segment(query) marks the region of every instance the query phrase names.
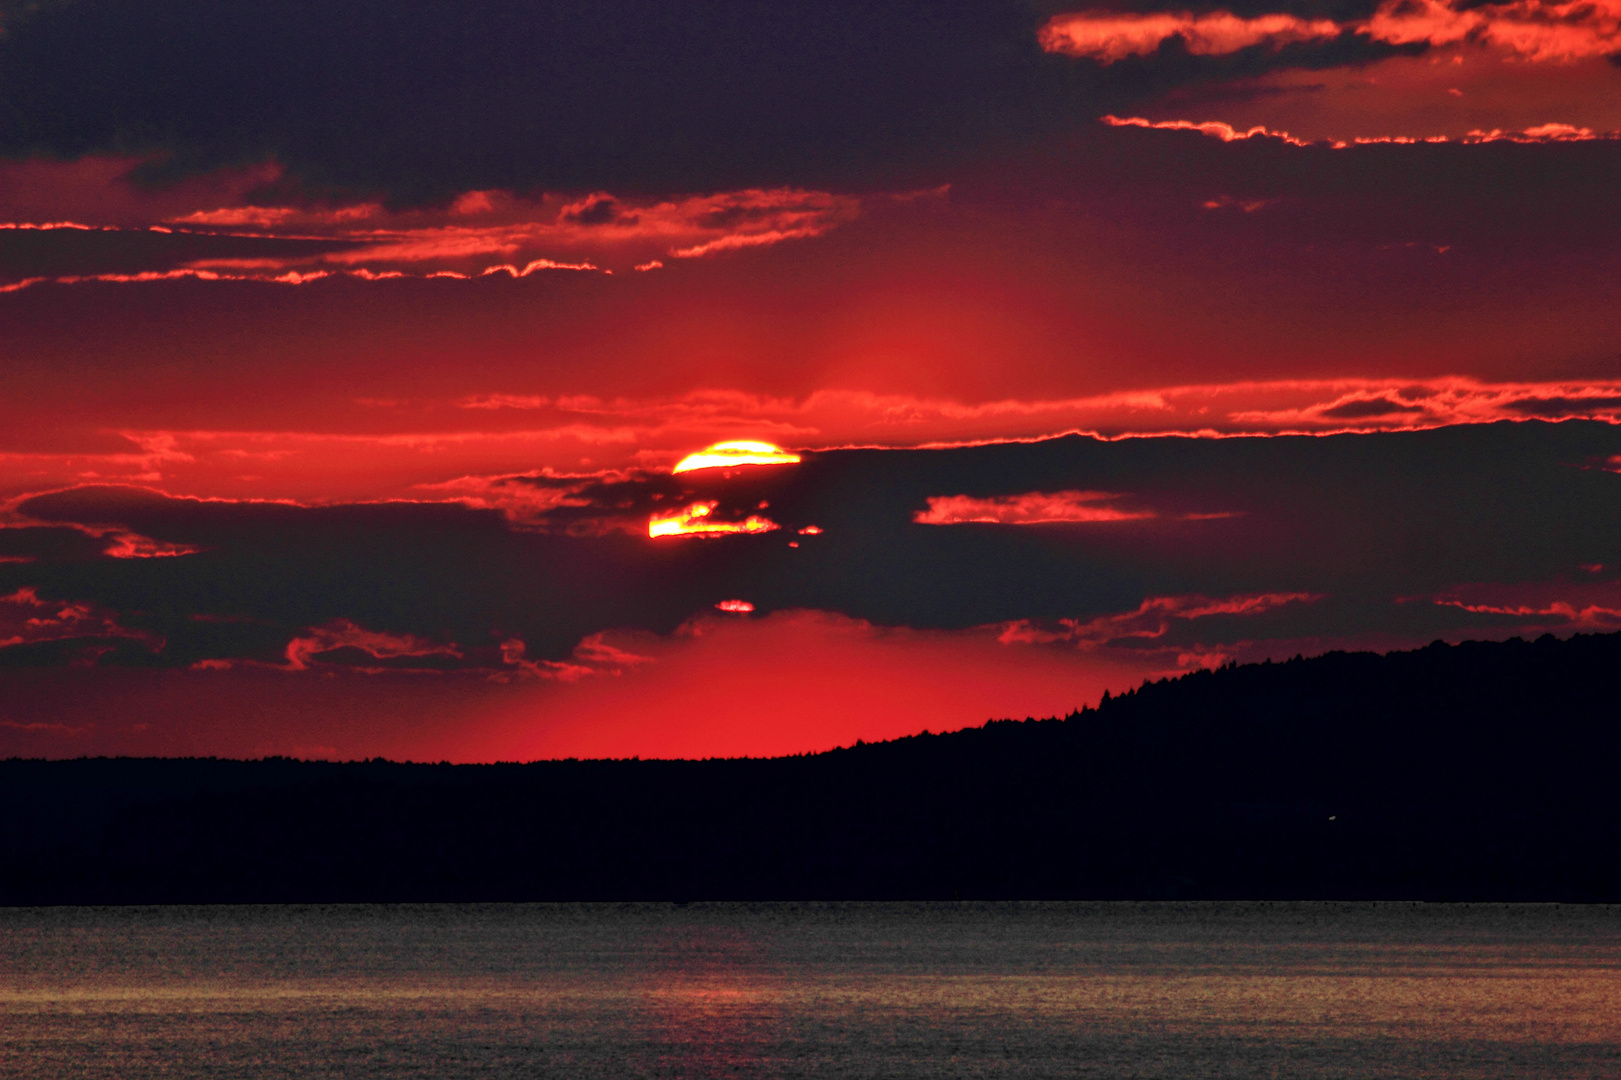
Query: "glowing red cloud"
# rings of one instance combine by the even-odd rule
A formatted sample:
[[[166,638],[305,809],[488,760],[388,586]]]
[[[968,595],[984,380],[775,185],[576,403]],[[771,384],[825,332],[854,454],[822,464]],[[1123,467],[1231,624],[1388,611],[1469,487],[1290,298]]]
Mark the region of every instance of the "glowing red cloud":
[[[107,556],[120,559],[177,557],[199,553],[204,549],[196,546],[159,541],[120,529],[105,536],[112,542],[103,552]]]
[[[1290,603],[1309,603],[1321,599],[1321,595],[1301,592],[1241,594],[1216,600],[1195,595],[1152,597],[1144,601],[1135,611],[1102,616],[1089,620],[1062,619],[1050,626],[1038,625],[1028,620],[1020,620],[1004,625],[998,638],[1003,644],[1073,644],[1082,648],[1096,648],[1121,639],[1153,639],[1163,637],[1169,630],[1174,620],[1192,620],[1212,616],[1249,616],[1262,614]]]
[[[171,219],[173,226],[230,230],[234,236],[250,226],[261,236],[313,236],[352,242],[356,247],[315,257],[321,263],[369,266],[434,263],[470,276],[505,271],[520,277],[531,268],[596,269],[589,259],[528,258],[525,263],[501,262],[480,268],[467,262],[547,249],[615,258],[651,252],[681,258],[815,237],[856,217],[860,203],[852,197],[794,189],[751,189],[657,201],[625,201],[603,192],[569,203],[554,195],[529,200],[496,191],[469,192],[454,202],[449,211],[389,211],[373,203],[332,208],[230,207]],[[663,264],[656,258],[635,263],[635,269],[655,269]]]
[[[572,683],[590,676],[607,675],[616,676],[649,662],[651,658],[618,647],[608,642],[606,633],[596,633],[585,638],[574,649],[570,659],[565,661],[531,660],[526,657],[527,645],[522,639],[512,638],[502,641],[499,648],[501,662],[513,669],[513,673],[500,672],[490,678],[499,683],[511,682],[514,676],[520,680],[535,679],[566,683]]]
[[[1430,599],[1434,604],[1457,608],[1474,613],[1507,616],[1523,620],[1530,626],[1591,631],[1621,630],[1621,581],[1560,581],[1511,584],[1482,583],[1458,586]],[[1595,568],[1582,567],[1592,574],[1603,570],[1601,564]]]
[[[380,660],[408,657],[448,656],[459,658],[462,654],[452,645],[432,642],[413,635],[366,630],[348,619],[338,619],[321,627],[313,628],[288,643],[285,653],[288,668],[300,671],[307,670],[312,661],[317,661],[320,654],[343,648],[355,649]]]
[[[229,168],[162,185],[137,182],[131,178],[150,159],[86,155],[71,161],[54,161],[40,156],[0,163],[0,188],[7,213],[17,218],[61,223],[70,228],[87,221],[91,227],[148,227],[201,206],[234,204],[252,191],[281,178],[283,167],[272,162]]]
[[[781,526],[759,515],[751,515],[741,521],[726,521],[715,519],[711,516],[719,504],[714,500],[695,502],[672,515],[655,515],[648,523],[648,536],[653,537],[678,536],[715,536],[731,534],[755,534],[773,531]]]
[[[1322,145],[1337,149],[1345,149],[1354,145],[1441,143],[1454,142],[1473,145],[1496,142],[1536,143],[1610,140],[1621,138],[1621,132],[1596,132],[1588,128],[1559,123],[1548,123],[1516,131],[1476,129],[1459,138],[1437,135],[1420,137],[1398,136],[1357,137],[1347,140],[1330,139],[1319,142],[1298,138],[1285,131],[1269,129],[1260,125],[1241,130],[1221,121],[1191,121],[1178,119],[1153,121],[1140,117],[1119,117],[1107,115],[1100,118],[1101,122],[1113,127],[1137,127],[1162,130],[1192,131],[1227,142],[1256,138],[1272,138],[1299,147]],[[1205,203],[1206,207],[1213,209],[1228,204],[1218,200]]]
[[[98,633],[105,627],[102,621],[94,618],[89,605],[47,602],[40,599],[35,587],[27,587],[0,598],[0,628],[0,648],[27,642],[77,636],[89,625]],[[42,614],[47,609],[54,609],[51,614]]]
[[[449,277],[467,279],[504,273],[516,279],[547,270],[598,271],[608,262],[645,271],[663,266],[659,257],[689,258],[819,236],[858,217],[861,202],[856,197],[795,189],[750,189],[660,200],[620,200],[604,192],[573,202],[556,195],[523,198],[499,191],[467,192],[446,208],[393,210],[376,203],[329,206],[225,205],[136,223],[86,224],[73,220],[0,222],[1,229],[136,231],[333,242],[329,250],[247,257],[199,258],[179,267],[140,272],[37,276],[0,285],[5,293],[43,283],[138,282],[188,278],[207,281],[254,281],[301,284],[334,276],[369,279]],[[10,170],[0,165],[0,188]],[[195,192],[220,195],[214,187]]]
[[[753,612],[755,607],[752,603],[742,600],[732,599],[734,600],[724,600],[714,605],[719,610],[724,612],[744,614]]]
[[[1607,56],[1621,50],[1621,6],[1610,0],[1551,3],[1544,0],[1519,0],[1462,9],[1436,0],[1387,0],[1366,23],[1352,24],[1375,39],[1396,44],[1423,43],[1434,45],[1476,43],[1494,46],[1529,61],[1569,61],[1582,58]]]
[[[1564,61],[1612,55],[1621,49],[1621,7],[1609,2],[1523,0],[1463,8],[1434,0],[1386,0],[1369,19],[1340,22],[1269,13],[1247,19],[1224,10],[1198,14],[1189,11],[1134,14],[1089,11],[1055,16],[1042,27],[1038,37],[1044,50],[1111,64],[1131,56],[1151,55],[1169,38],[1180,38],[1188,52],[1208,55],[1225,54],[1259,45],[1275,50],[1293,42],[1328,40],[1350,33],[1392,44],[1426,44],[1434,46],[1464,43],[1495,48],[1529,62]]]
[[[117,559],[144,559],[181,557],[199,553],[205,549],[198,546],[153,539],[114,523],[87,524],[80,522],[51,522],[59,527],[70,529],[101,541],[105,545],[100,552],[104,556]],[[40,523],[16,510],[19,499],[0,504],[0,528]],[[153,488],[144,485],[136,490],[161,497],[162,493]],[[134,478],[149,481],[156,478],[150,473]],[[14,560],[0,558],[0,562]]]
[[[801,459],[799,455],[784,450],[770,443],[743,440],[717,443],[702,451],[691,454],[681,460],[672,470],[674,474],[710,468],[723,468],[746,465],[772,465],[798,463]]]
[[[1054,16],[1041,28],[1038,39],[1046,51],[1112,63],[1134,55],[1149,55],[1170,37],[1181,37],[1188,51],[1197,54],[1223,54],[1256,45],[1278,48],[1291,42],[1337,37],[1341,30],[1340,25],[1327,19],[1307,20],[1280,13],[1244,18],[1222,10],[1198,16],[1190,12],[1133,14],[1095,11]]]
[[[1034,492],[1016,495],[981,498],[963,495],[928,497],[928,510],[914,512],[915,523],[930,525],[949,525],[969,523],[989,523],[1019,525],[1053,523],[1112,522],[1155,517],[1151,510],[1128,511],[1097,504],[1118,497],[1105,492],[1069,490],[1050,493]]]
[[[124,628],[117,623],[116,615],[85,602],[52,601],[41,599],[35,587],[25,587],[0,598],[0,648],[56,641],[84,640],[87,660],[98,652],[112,648],[116,639],[142,641],[158,648],[162,640],[145,633]],[[106,643],[98,648],[94,639],[102,639]]]
[[[522,676],[571,682],[595,673],[591,667],[562,661],[533,661],[526,658],[527,644],[520,639],[513,638],[502,641],[500,645],[500,654],[503,663],[512,667]]]
[[[67,221],[57,222],[0,222],[0,230],[41,231],[71,230],[80,231],[107,231],[114,232],[123,231],[114,226],[96,226]]]

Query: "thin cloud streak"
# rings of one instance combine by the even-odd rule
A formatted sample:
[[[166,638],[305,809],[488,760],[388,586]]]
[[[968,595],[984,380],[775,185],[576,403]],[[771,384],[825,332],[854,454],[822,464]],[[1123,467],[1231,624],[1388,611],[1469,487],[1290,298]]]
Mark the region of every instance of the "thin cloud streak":
[[[1451,143],[1473,145],[1501,142],[1533,144],[1621,139],[1621,131],[1596,132],[1589,128],[1553,122],[1514,131],[1474,129],[1459,138],[1440,135],[1421,136],[1360,136],[1345,140],[1338,139],[1312,140],[1299,138],[1286,131],[1270,129],[1259,125],[1242,130],[1222,121],[1152,120],[1136,116],[1124,118],[1107,114],[1099,120],[1112,127],[1136,127],[1155,130],[1192,131],[1227,142],[1259,138],[1275,139],[1297,147],[1325,146],[1334,149],[1346,149],[1353,146],[1388,144],[1403,145]]]
[[[1273,592],[1254,594],[1243,594],[1214,599],[1197,595],[1147,597],[1134,611],[1101,616],[1090,620],[1060,619],[1047,626],[1030,620],[1018,620],[1001,626],[998,640],[1005,644],[1072,644],[1084,648],[1093,648],[1126,639],[1157,639],[1165,636],[1174,622],[1200,619],[1212,616],[1257,616],[1288,604],[1316,602],[1324,595],[1305,592]]]
[[[1621,629],[1621,580],[1597,581],[1562,581],[1515,583],[1485,583],[1461,585],[1428,599],[1435,605],[1454,608],[1476,614],[1504,616],[1516,623],[1530,623],[1572,631],[1610,631]]]
[[[517,279],[542,270],[612,271],[612,265],[643,270],[662,267],[661,258],[690,259],[816,237],[856,219],[862,202],[854,196],[785,188],[757,189],[658,199],[621,199],[603,191],[574,201],[559,195],[524,197],[501,191],[469,191],[442,209],[390,210],[377,203],[325,206],[236,205],[196,211],[138,225],[72,221],[0,221],[0,230],[164,234],[252,245],[254,241],[307,244],[305,250],[205,257],[142,272],[35,275],[0,286],[0,292],[13,292],[43,283],[140,282],[188,278],[207,281],[261,281],[296,285],[341,275],[364,280],[442,277],[469,279],[505,273]]]
[[[1017,495],[981,498],[965,495],[928,497],[928,509],[917,511],[913,516],[914,523],[928,525],[991,524],[1018,525],[1128,521],[1156,517],[1151,510],[1125,510],[1106,504],[1119,496],[1106,492],[1070,490],[1047,493],[1031,492]]]
[[[270,283],[286,285],[301,285],[337,277],[371,281],[411,278],[423,279],[448,278],[463,280],[505,273],[514,278],[523,278],[542,270],[598,271],[602,268],[590,263],[560,263],[543,259],[530,262],[520,269],[510,264],[490,266],[472,273],[443,270],[415,274],[396,270],[379,272],[363,269],[340,270],[282,271],[275,267],[257,272],[247,267],[232,271],[204,268],[187,268],[126,274],[115,273],[29,277],[0,286],[0,294],[16,292],[43,284],[72,285],[87,283],[141,284],[182,280]]]

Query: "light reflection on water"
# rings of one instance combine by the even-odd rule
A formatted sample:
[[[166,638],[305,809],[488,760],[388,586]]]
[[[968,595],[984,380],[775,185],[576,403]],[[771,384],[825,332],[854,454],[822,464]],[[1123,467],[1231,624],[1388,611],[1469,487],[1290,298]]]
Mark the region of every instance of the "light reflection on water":
[[[1610,907],[1354,904],[700,904],[0,909],[0,1077],[183,1077],[944,1077],[1621,1077],[1621,909]]]

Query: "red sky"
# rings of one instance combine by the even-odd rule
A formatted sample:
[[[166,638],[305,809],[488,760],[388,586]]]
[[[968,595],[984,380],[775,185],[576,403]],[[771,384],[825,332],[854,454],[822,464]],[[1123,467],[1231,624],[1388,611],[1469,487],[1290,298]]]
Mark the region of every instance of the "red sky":
[[[547,85],[487,45],[488,78],[441,54],[395,70],[404,46],[378,44],[364,4],[326,38],[294,21],[279,45],[225,13],[179,40],[126,26],[123,2],[65,23],[73,4],[0,23],[0,102],[23,119],[0,156],[0,754],[142,753],[490,759],[783,753],[1072,708],[1147,678],[1238,658],[1621,626],[1621,423],[1620,12],[1603,4],[1365,5],[1212,11],[923,7],[895,1],[836,27],[804,5],[732,6],[669,25],[661,43],[613,34],[557,49]],[[804,462],[671,477],[678,460],[712,443],[742,438],[788,447]],[[366,86],[282,80],[303,49],[377,49]],[[647,536],[648,520],[681,520],[765,523],[743,536]],[[101,26],[109,36],[100,83],[74,82],[75,40]],[[214,39],[245,50],[229,72],[207,59]],[[477,3],[460,15],[469,43],[490,27]],[[661,78],[657,99],[616,89]]]

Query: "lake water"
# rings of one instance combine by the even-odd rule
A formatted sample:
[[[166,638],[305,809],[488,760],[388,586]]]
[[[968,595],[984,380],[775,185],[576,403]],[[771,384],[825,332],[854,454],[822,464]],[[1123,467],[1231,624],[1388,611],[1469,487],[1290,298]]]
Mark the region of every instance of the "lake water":
[[[1499,905],[1315,904],[959,904],[442,905],[0,909],[0,1076],[37,1078],[706,1077],[1487,1078],[1621,1078],[1621,908]]]

